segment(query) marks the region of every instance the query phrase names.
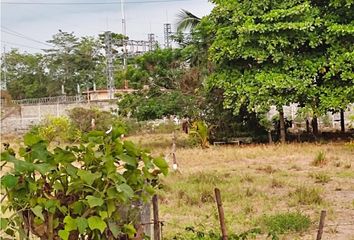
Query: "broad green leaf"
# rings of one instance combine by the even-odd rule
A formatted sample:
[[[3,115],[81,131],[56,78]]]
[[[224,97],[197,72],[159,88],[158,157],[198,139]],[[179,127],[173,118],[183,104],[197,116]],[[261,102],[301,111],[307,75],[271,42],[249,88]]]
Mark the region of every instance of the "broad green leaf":
[[[104,230],[105,230],[107,226],[105,222],[106,221],[103,221],[100,217],[96,216],[90,216],[92,217],[88,218],[88,224],[91,230],[98,229],[102,234]]]
[[[125,149],[126,149],[128,154],[135,157],[138,156],[138,149],[134,143],[130,141],[124,141],[124,145],[123,143]]]
[[[99,214],[103,220],[107,218],[108,216],[108,215],[107,211],[99,211]]]
[[[68,231],[64,229],[65,230],[59,230],[58,234],[61,239],[64,240],[68,240],[69,239],[69,235],[70,235],[69,231]]]
[[[168,165],[166,161],[162,157],[158,157],[154,159],[153,162],[161,171],[164,175],[167,175],[168,171]]]
[[[16,186],[18,182],[18,177],[11,175],[6,175],[1,178],[1,186],[5,187],[6,188],[12,188]]]
[[[73,213],[76,214],[80,215],[80,213],[81,215],[85,206],[82,202],[83,201],[76,201],[78,202],[74,202],[71,206],[70,204],[70,208],[71,208]]]
[[[101,206],[105,203],[104,202],[102,198],[98,198],[93,196],[87,196],[86,198],[91,209],[92,208],[93,208],[97,206]]]
[[[78,168],[75,167],[71,164],[67,164],[66,166],[65,164],[65,169],[66,171],[71,177],[76,178],[77,178],[77,176]]]
[[[26,135],[25,133],[24,140],[24,144],[28,146],[31,146],[41,141],[42,140],[41,137],[40,137],[37,135],[29,133],[27,133]]]
[[[132,224],[124,224],[123,228],[123,232],[127,234],[129,237],[130,238],[134,237],[134,235],[136,232],[136,230]]]
[[[117,185],[117,190],[118,192],[122,192],[127,196],[125,197],[130,198],[134,195],[134,191],[133,190],[128,184],[124,183],[118,186]]]
[[[117,238],[120,233],[121,233],[120,229],[117,224],[113,222],[109,222],[108,225],[110,230],[115,238]]]
[[[68,232],[69,232],[73,230],[76,230],[78,226],[77,227],[77,223],[75,219],[74,220],[71,216],[67,216],[64,218],[65,228]]]
[[[5,230],[7,228],[8,224],[8,219],[4,218],[0,218],[0,228],[1,230]]]
[[[136,158],[123,153],[124,154],[120,154],[118,157],[119,159],[123,161],[127,164],[134,167],[137,165],[137,161]]]
[[[107,202],[107,209],[108,217],[111,217],[112,213],[114,213],[116,209],[115,201],[113,200],[109,200],[105,201]]]
[[[34,165],[35,169],[43,175],[45,175],[49,172],[56,169],[56,167],[52,165],[45,163],[41,163],[43,164],[36,164]]]
[[[54,157],[56,163],[61,163],[65,162],[70,163],[76,160],[76,159],[75,155],[71,152],[60,148],[56,148],[54,151],[55,154]]]
[[[101,173],[97,172],[98,173],[92,173],[89,171],[79,169],[77,174],[84,182],[91,186],[95,180],[101,177]]]
[[[78,229],[80,233],[80,234],[84,234],[85,230],[87,229],[88,225],[87,219],[86,219],[82,217],[78,217],[76,220],[76,222]]]
[[[42,212],[43,210],[41,206],[38,205],[32,208],[31,209],[34,214],[38,217],[44,221],[44,217]]]

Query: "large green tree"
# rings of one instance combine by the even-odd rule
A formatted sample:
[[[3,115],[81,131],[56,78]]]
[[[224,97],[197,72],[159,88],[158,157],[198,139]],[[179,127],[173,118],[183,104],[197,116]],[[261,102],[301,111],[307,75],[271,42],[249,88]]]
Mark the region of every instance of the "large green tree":
[[[274,104],[278,109],[280,118],[281,141],[285,143],[285,130],[283,106],[296,102],[324,111],[334,106],[333,101],[337,99],[349,99],[348,93],[352,92],[353,79],[346,69],[350,68],[350,62],[347,67],[336,64],[337,72],[336,77],[329,77],[329,72],[335,71],[327,69],[327,65],[333,66],[327,58],[331,55],[332,49],[339,49],[335,46],[336,38],[329,37],[333,28],[337,28],[336,36],[350,35],[352,20],[346,20],[350,26],[338,26],[337,22],[347,18],[352,7],[351,2],[330,1],[318,4],[314,2],[294,0],[288,1],[273,0],[259,1],[234,1],[214,0],[216,6],[207,18],[210,25],[210,35],[216,35],[210,49],[210,57],[216,65],[216,71],[209,79],[209,84],[224,89],[225,100],[224,104],[226,108],[232,108],[237,114],[243,105],[247,104],[249,110],[262,113]],[[352,47],[345,45],[341,49],[344,56],[348,54],[352,56]],[[323,103],[328,97],[325,90],[332,92],[328,105]],[[326,9],[332,7],[338,10],[334,13]],[[340,90],[336,87],[340,85],[344,87]],[[327,78],[321,76],[327,74]]]

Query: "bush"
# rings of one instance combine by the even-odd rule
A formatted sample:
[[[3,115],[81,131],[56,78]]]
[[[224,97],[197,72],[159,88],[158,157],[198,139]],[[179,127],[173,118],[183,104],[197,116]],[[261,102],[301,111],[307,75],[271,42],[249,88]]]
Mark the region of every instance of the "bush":
[[[71,123],[69,118],[62,116],[61,117],[47,116],[40,124],[33,127],[30,131],[35,134],[38,134],[38,136],[45,140],[49,142],[56,141],[63,142],[67,142],[74,141],[80,138],[81,132],[76,129],[73,127]]]
[[[37,135],[26,134],[24,138],[25,147],[20,148],[16,155],[13,149],[8,148],[1,153],[2,167],[9,164],[13,166],[13,170],[5,174],[1,179],[1,188],[5,190],[7,195],[7,201],[1,205],[4,215],[11,217],[1,219],[1,235],[18,239],[25,239],[28,232],[42,239],[113,239],[131,238],[135,232],[135,227],[139,226],[138,218],[141,205],[151,197],[159,183],[159,173],[167,174],[168,164],[161,158],[154,158],[148,153],[138,148],[131,142],[120,140],[121,131],[115,128],[108,135],[101,131],[95,131],[88,133],[85,137],[89,143],[76,146],[57,147],[53,150],[48,150],[48,143]]]
[[[307,230],[310,226],[311,222],[308,216],[302,214],[298,212],[294,213],[289,212],[287,213],[281,213],[269,216],[264,215],[261,219],[261,224],[266,230],[266,231],[279,234],[283,234],[289,232],[301,232]]]
[[[82,132],[86,133],[92,130],[92,119],[94,119],[95,125],[95,130],[102,131],[107,131],[111,126],[116,127],[123,127],[126,131],[126,126],[123,121],[109,112],[105,111],[101,111],[97,109],[88,109],[77,107],[70,110],[68,115],[74,126]]]

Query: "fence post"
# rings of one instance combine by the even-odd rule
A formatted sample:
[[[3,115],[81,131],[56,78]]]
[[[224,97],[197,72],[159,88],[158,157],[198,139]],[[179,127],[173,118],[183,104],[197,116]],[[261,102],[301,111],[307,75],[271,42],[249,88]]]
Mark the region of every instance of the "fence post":
[[[176,156],[176,139],[177,141],[176,131],[173,131],[172,142],[172,154],[173,166],[173,170],[176,171],[178,170],[178,166]]]
[[[154,230],[154,240],[160,240],[160,223],[159,219],[158,204],[158,198],[156,194],[155,194],[152,199],[153,207],[153,212]]]
[[[219,216],[220,224],[222,235],[222,240],[226,240],[228,239],[226,231],[226,227],[225,222],[224,212],[222,204],[221,196],[220,191],[218,188],[215,188],[215,194],[216,200]]]
[[[321,240],[322,238],[323,231],[325,218],[326,216],[326,210],[322,210],[321,213],[320,218],[319,227],[317,235],[316,240]]]

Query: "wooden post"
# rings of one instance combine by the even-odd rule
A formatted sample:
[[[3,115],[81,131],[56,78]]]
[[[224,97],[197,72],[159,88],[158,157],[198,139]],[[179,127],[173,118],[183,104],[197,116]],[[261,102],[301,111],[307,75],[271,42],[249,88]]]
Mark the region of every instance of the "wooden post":
[[[322,209],[320,219],[318,232],[317,235],[316,240],[321,240],[322,238],[323,231],[325,218],[326,216],[326,212],[327,211],[323,210]]]
[[[217,188],[215,188],[215,194],[216,200],[219,216],[220,223],[222,235],[222,240],[226,240],[228,239],[226,231],[226,228],[224,214],[222,203],[220,192],[221,191]]]
[[[158,198],[156,194],[155,194],[152,199],[153,207],[153,212],[154,230],[154,240],[160,240],[160,223],[159,219],[158,204]]]
[[[172,151],[171,155],[172,153],[173,170],[176,171],[178,170],[178,166],[176,158],[176,142],[177,138],[176,133],[177,132],[173,131],[172,144]]]

